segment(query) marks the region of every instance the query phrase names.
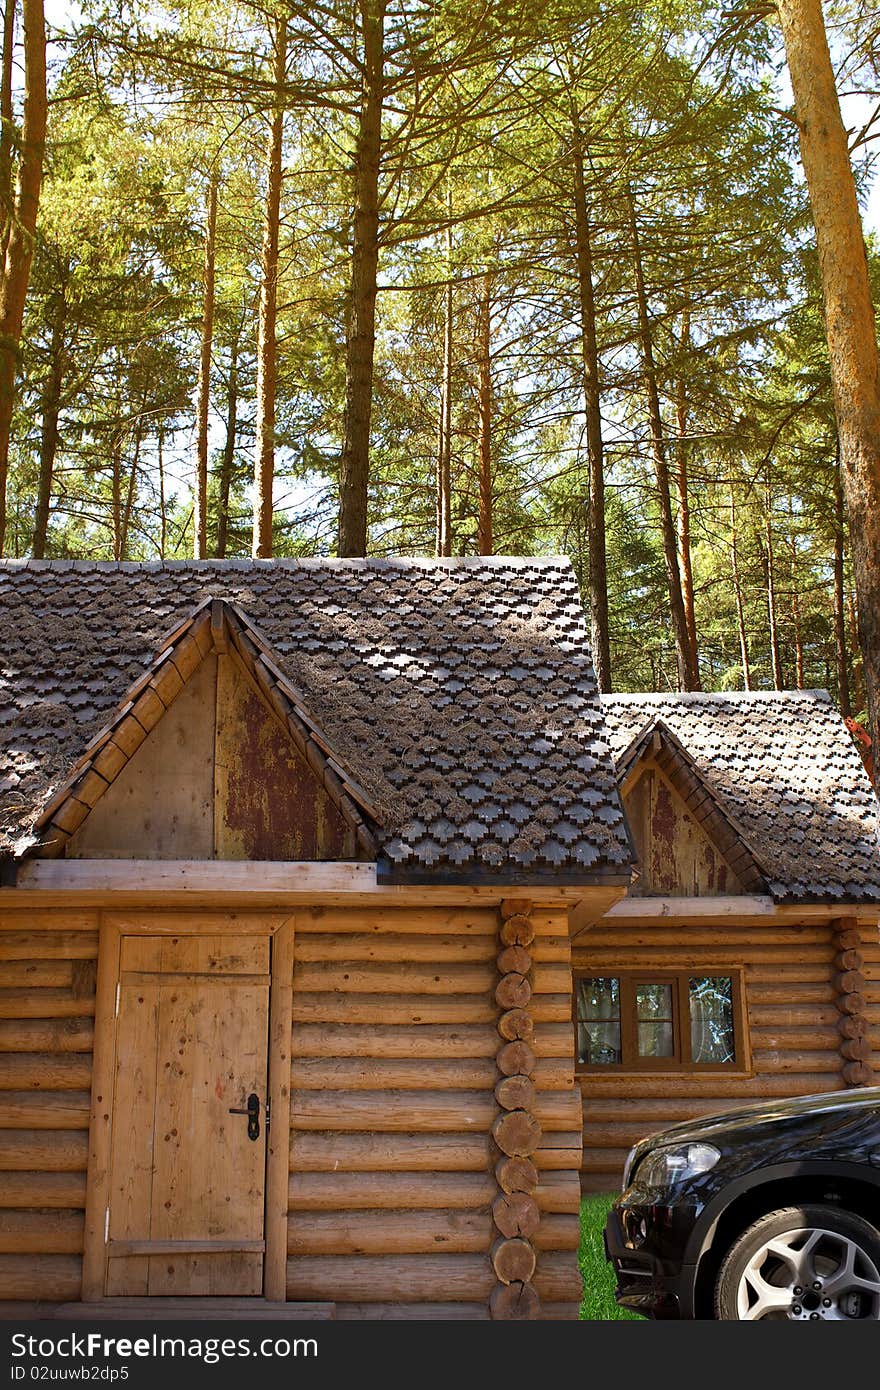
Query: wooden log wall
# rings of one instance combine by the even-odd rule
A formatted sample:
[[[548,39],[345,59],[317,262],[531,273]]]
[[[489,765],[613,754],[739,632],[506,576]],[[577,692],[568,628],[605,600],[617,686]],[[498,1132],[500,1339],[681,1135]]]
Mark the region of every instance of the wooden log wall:
[[[847,950],[846,942],[854,939],[853,932],[858,934],[859,969],[863,979],[861,991],[863,1001],[857,1022],[848,1027],[845,1021],[846,1015],[842,1016],[839,1024],[843,1040],[841,1051],[846,1060],[858,1060],[864,1063],[865,1071],[857,1084],[880,1084],[880,926],[876,923],[839,921],[837,945]],[[860,1057],[855,1055],[856,1049],[844,1049],[845,1042],[858,1036],[863,1038],[865,1044]]]
[[[86,912],[0,911],[0,1300],[63,1301],[80,1297],[98,933],[97,914]]]
[[[577,1256],[582,1130],[580,1094],[574,1082],[570,949],[565,911],[535,908],[530,915],[529,969],[515,942],[500,971],[498,909],[316,909],[296,914],[287,1294],[292,1301],[335,1301],[339,1317],[488,1317],[495,1287],[532,1284],[542,1318],[576,1318],[581,1290]],[[98,932],[98,913],[4,911],[0,919],[0,1300],[73,1301],[80,1295]],[[504,1155],[492,1135],[498,1118],[532,1117],[536,1142],[523,1183],[521,1155]],[[525,1006],[534,1028],[528,1041],[499,1034],[499,1020]],[[511,1165],[499,1187],[500,1159]]]
[[[337,1302],[337,1317],[488,1318],[496,1288],[529,1283],[544,1318],[575,1318],[581,1296],[577,1253],[581,1130],[580,1095],[574,1084],[569,939],[564,911],[532,910],[528,970],[523,955],[499,958],[499,917],[496,909],[319,909],[297,914],[294,979],[288,1299]],[[528,1177],[535,1171],[531,1194],[510,1169],[510,1193],[501,1190],[495,1169],[502,1158],[526,1168],[524,1156],[504,1155],[492,1135],[500,1119],[530,1115]],[[534,1025],[527,1051],[507,1046],[527,1040],[499,1035],[499,1019],[525,1008]]]
[[[781,923],[771,920],[730,918],[720,923],[655,918],[602,924],[576,937],[571,955],[574,968],[612,976],[616,969],[693,969],[699,973],[743,968],[751,1060],[750,1075],[716,1072],[581,1072],[579,1079],[584,1101],[584,1152],[582,1182],[584,1191],[611,1192],[618,1188],[627,1151],[636,1140],[675,1122],[769,1098],[824,1092],[853,1084],[845,1070],[853,1059],[841,1054],[843,1018],[840,1003],[846,993],[836,929],[830,922]],[[880,1052],[880,947],[875,926],[862,925],[866,1034],[874,1033],[874,1052]]]

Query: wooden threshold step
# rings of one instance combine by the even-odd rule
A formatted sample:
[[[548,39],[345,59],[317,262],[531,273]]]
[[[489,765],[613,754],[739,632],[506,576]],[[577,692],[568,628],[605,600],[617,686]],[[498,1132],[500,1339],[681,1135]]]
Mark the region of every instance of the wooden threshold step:
[[[334,1320],[336,1316],[336,1303],[273,1302],[258,1298],[121,1298],[92,1303],[72,1302],[59,1304],[7,1303],[0,1304],[0,1318],[19,1320],[71,1320],[101,1322],[108,1321],[215,1320],[236,1321],[303,1321]]]

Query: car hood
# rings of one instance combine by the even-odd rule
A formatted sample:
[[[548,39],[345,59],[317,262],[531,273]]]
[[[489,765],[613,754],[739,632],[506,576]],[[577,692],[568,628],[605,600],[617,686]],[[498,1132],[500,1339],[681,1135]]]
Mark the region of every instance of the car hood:
[[[857,1119],[865,1112],[880,1112],[880,1086],[851,1091],[843,1091],[762,1102],[674,1125],[641,1141],[640,1148],[672,1143],[721,1140],[735,1141],[737,1132],[751,1130],[760,1125],[772,1125],[774,1121],[791,1121],[799,1118],[813,1122],[816,1130],[837,1128],[851,1120]]]

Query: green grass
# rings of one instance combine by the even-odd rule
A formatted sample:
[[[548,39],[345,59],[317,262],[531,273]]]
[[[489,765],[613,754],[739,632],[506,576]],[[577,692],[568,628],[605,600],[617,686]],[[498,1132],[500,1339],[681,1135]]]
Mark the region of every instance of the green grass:
[[[581,1240],[579,1256],[584,1285],[584,1295],[579,1317],[586,1320],[641,1320],[638,1316],[619,1307],[614,1298],[615,1281],[612,1267],[605,1259],[602,1236],[607,1212],[613,1200],[613,1195],[603,1195],[585,1197],[581,1204]]]

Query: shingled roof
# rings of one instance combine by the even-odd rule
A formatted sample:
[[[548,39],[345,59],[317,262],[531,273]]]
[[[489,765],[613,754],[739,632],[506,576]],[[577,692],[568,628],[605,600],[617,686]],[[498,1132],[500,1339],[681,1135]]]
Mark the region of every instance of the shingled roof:
[[[632,854],[607,743],[574,575],[566,559],[481,558],[450,560],[245,560],[141,564],[127,563],[8,561],[0,563],[0,855],[19,858],[36,848],[41,820],[82,765],[84,749],[109,726],[149,675],[175,632],[207,600],[216,599],[258,646],[279,682],[280,699],[325,750],[373,835],[381,876],[394,880],[628,882]]]
[[[738,832],[762,871],[771,894],[779,901],[880,901],[877,803],[862,763],[841,718],[825,691],[602,695],[608,737],[620,772],[630,771],[635,751],[653,725],[671,731],[687,754],[691,764]]]

